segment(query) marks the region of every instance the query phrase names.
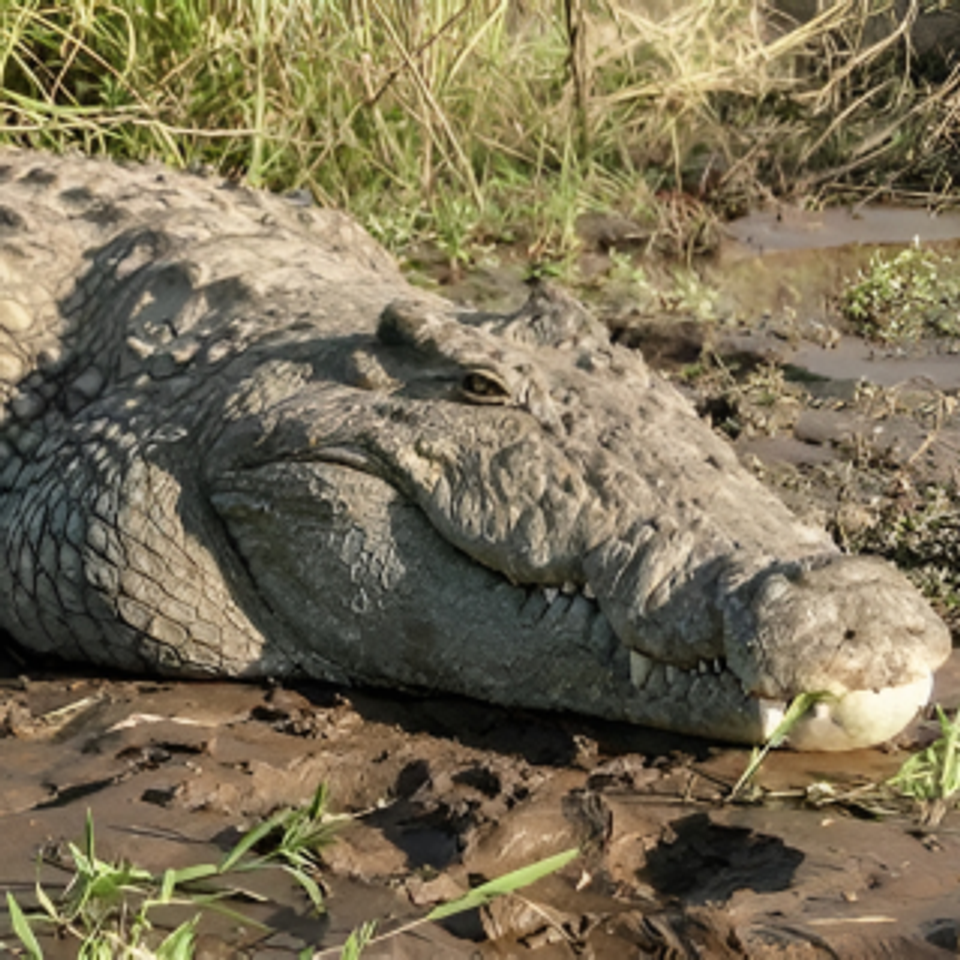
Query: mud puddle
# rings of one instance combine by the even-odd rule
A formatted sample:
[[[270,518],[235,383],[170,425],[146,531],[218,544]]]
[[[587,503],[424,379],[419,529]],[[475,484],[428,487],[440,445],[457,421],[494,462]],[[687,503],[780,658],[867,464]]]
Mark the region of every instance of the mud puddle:
[[[829,208],[816,211],[781,205],[752,212],[723,226],[725,235],[742,249],[740,255],[763,254],[778,251],[798,251],[872,244],[907,245],[917,242],[925,244],[960,240],[960,211],[937,212],[921,208],[859,205]],[[732,249],[726,255],[736,255]]]
[[[960,345],[951,341],[900,347],[873,344],[856,337],[846,336],[840,338],[829,349],[813,344],[804,344],[794,351],[785,353],[785,362],[816,378],[849,383],[862,380],[885,387],[914,384],[933,386],[941,390],[955,392],[960,390]]]
[[[78,676],[7,677],[0,690],[5,735],[0,741],[0,889],[33,904],[37,854],[81,837],[87,809],[93,812],[99,856],[125,858],[152,871],[221,859],[245,827],[282,806],[306,802],[321,780],[329,784],[333,809],[356,815],[323,855],[327,913],[311,917],[307,898],[279,871],[243,879],[253,893],[269,896],[269,904],[246,899],[230,905],[276,932],[222,917],[203,920],[198,957],[292,957],[306,945],[336,948],[361,921],[385,917],[384,931],[477,884],[577,844],[584,854],[562,872],[484,910],[367,948],[366,957],[438,958],[817,957],[953,956],[960,924],[958,817],[951,813],[934,836],[918,834],[902,809],[884,817],[841,798],[865,782],[889,778],[904,755],[876,750],[837,756],[776,754],[763,766],[759,783],[772,793],[763,805],[723,804],[722,798],[743,770],[748,752],[615,724],[504,710],[449,698],[410,699],[312,684],[294,689],[236,684],[160,683]],[[960,658],[940,677],[942,700],[960,695]],[[68,880],[66,872],[46,864],[39,874],[52,894]],[[50,957],[76,956],[76,943],[44,937]],[[930,738],[933,727],[923,722],[908,735],[911,744]],[[826,783],[815,806],[801,798],[815,782]],[[186,918],[182,910],[156,920],[173,924]],[[11,953],[14,941],[6,930],[1,939]]]

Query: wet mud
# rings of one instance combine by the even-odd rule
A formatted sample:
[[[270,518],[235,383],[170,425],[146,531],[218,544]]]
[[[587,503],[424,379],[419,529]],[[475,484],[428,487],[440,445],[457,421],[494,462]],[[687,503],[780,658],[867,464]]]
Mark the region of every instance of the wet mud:
[[[313,684],[298,686],[163,682],[50,670],[9,657],[0,672],[0,892],[12,891],[25,907],[36,903],[36,877],[52,895],[70,879],[61,866],[65,842],[81,838],[87,809],[93,813],[100,857],[126,859],[154,872],[222,858],[246,828],[279,808],[307,801],[321,781],[329,785],[332,809],[352,817],[322,854],[326,912],[312,915],[306,896],[279,870],[245,877],[250,895],[232,905],[252,922],[211,915],[201,923],[197,957],[293,957],[308,944],[334,958],[352,929],[375,918],[387,932],[480,883],[575,845],[583,854],[559,873],[479,910],[369,946],[368,958],[597,958],[935,958],[960,953],[960,817],[951,810],[933,832],[921,826],[917,810],[880,788],[912,750],[935,739],[939,727],[927,715],[888,748],[837,755],[771,754],[750,789],[733,803],[729,793],[749,761],[748,750],[576,717],[503,710],[455,698],[402,696]],[[835,317],[836,288],[879,242],[908,242],[920,229],[937,230],[936,242],[953,244],[960,222],[832,215],[811,220],[772,214],[733,227],[715,265],[733,321],[704,323],[700,318],[631,316],[618,293],[596,305],[616,336],[680,383],[748,464],[798,511],[831,529],[841,545],[889,555],[913,575],[959,634],[960,511],[958,507],[960,354],[950,342],[884,348],[853,336]],[[516,305],[524,298],[520,272],[511,267],[478,270],[444,289],[463,302]],[[960,656],[939,673],[934,699],[951,710],[960,703]],[[49,957],[76,957],[77,942],[48,931],[41,940]],[[18,953],[5,915],[0,918],[0,955]],[[601,275],[609,250],[588,247],[583,257]],[[156,918],[172,927],[192,914],[173,909]]]
[[[760,771],[763,802],[723,802],[747,761],[746,751],[614,724],[501,710],[450,698],[414,699],[314,685],[292,688],[233,684],[161,683],[79,676],[9,677],[1,686],[0,884],[27,906],[33,901],[38,850],[55,862],[64,840],[80,838],[87,809],[94,815],[99,856],[126,859],[153,871],[221,859],[247,826],[282,806],[308,801],[319,781],[329,783],[333,809],[355,815],[323,855],[327,911],[312,918],[306,897],[279,871],[243,879],[271,903],[238,902],[233,907],[275,929],[271,934],[215,916],[202,923],[199,957],[292,957],[307,944],[335,948],[360,922],[381,916],[386,931],[477,884],[577,844],[583,855],[561,872],[482,910],[369,947],[370,958],[643,957],[934,957],[955,955],[960,919],[958,818],[950,813],[933,835],[917,831],[907,806],[872,807],[856,790],[893,775],[904,755],[896,750],[839,755],[773,754]],[[77,943],[46,936],[43,941],[50,957],[76,956]],[[52,895],[69,877],[49,861],[38,872]],[[960,692],[960,660],[940,677],[944,698]],[[905,737],[904,747],[930,739],[934,728],[922,721]]]

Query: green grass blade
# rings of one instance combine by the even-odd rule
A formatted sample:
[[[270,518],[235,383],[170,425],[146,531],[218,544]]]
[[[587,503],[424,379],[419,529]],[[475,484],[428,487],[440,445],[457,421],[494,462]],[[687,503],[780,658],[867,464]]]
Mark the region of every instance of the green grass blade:
[[[59,922],[61,918],[56,906],[44,889],[38,879],[35,886],[35,894],[40,905],[50,918]]]
[[[363,950],[371,941],[374,937],[377,925],[375,921],[369,921],[352,931],[342,948],[339,956],[340,960],[359,960]]]
[[[293,877],[308,895],[315,909],[319,913],[325,910],[323,894],[319,886],[313,878],[303,870],[289,865],[285,865],[281,868]]]
[[[326,782],[321,782],[318,786],[311,801],[306,811],[307,815],[310,820],[317,820],[322,819],[326,811],[328,800],[328,788]]]
[[[258,843],[284,822],[290,816],[290,811],[284,809],[273,816],[247,832],[238,842],[219,865],[219,872],[224,873],[228,872],[235,867],[240,860]]]
[[[95,851],[95,838],[93,817],[91,809],[87,808],[85,821],[84,842],[84,851],[88,861],[92,864],[96,862]]]
[[[272,929],[269,925],[238,910],[230,907],[221,902],[224,897],[229,896],[229,891],[217,894],[191,896],[190,901],[191,905],[208,909],[231,920],[239,927],[252,927],[264,933],[269,933]]]
[[[197,864],[178,869],[167,869],[164,874],[160,894],[160,901],[170,899],[176,887],[180,885],[217,876],[223,871],[215,864]]]
[[[580,852],[579,848],[572,848],[514,871],[474,888],[462,897],[436,907],[424,918],[425,922],[434,921],[482,906],[497,897],[525,887],[561,869],[577,857]]]
[[[78,873],[84,877],[92,877],[95,873],[95,863],[75,844],[71,841],[67,845],[71,858]]]
[[[728,799],[735,799],[759,769],[770,750],[780,746],[799,721],[817,702],[832,699],[833,695],[826,692],[806,692],[799,695],[792,700],[782,719],[761,749],[753,749],[748,765],[734,786]]]
[[[31,960],[43,960],[43,952],[24,913],[11,893],[7,891],[7,905],[14,931],[26,950]]]
[[[199,914],[192,919],[183,923],[174,930],[161,942],[156,951],[156,960],[193,960],[197,925],[200,918]]]
[[[168,867],[164,872],[158,898],[160,903],[166,903],[172,898],[176,884],[176,871]]]

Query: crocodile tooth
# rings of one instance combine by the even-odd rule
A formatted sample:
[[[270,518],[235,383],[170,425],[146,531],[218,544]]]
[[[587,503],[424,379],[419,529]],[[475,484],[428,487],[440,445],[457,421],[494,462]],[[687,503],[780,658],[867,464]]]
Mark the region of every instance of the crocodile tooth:
[[[715,658],[713,662],[713,667],[714,673],[720,675],[723,671],[723,663],[719,658]]]
[[[554,587],[543,587],[543,594],[548,605],[552,605],[559,595],[558,589]]]
[[[561,586],[560,591],[566,595],[573,595],[579,592],[576,584],[571,581],[566,581]]]
[[[589,600],[596,600],[596,595],[592,587],[589,583],[585,583],[582,589],[582,593],[585,598]]]
[[[630,673],[631,681],[636,687],[641,688],[645,685],[653,668],[653,661],[649,658],[631,649],[630,654]]]
[[[678,675],[677,669],[672,665],[668,664],[665,668],[665,676],[668,685],[672,685],[676,680]]]
[[[698,673],[702,674],[706,674],[709,668],[706,661],[699,660],[697,666]]]

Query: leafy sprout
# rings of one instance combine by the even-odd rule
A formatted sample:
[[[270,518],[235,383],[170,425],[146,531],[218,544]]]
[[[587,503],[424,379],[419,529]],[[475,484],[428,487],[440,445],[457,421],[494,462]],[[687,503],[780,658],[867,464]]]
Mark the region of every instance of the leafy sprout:
[[[742,793],[760,768],[769,751],[781,745],[795,726],[817,703],[831,698],[831,694],[824,692],[807,692],[799,695],[792,700],[782,719],[763,746],[752,750],[750,760],[746,768],[732,789],[728,799],[732,801],[741,797]]]
[[[916,244],[892,256],[879,252],[874,253],[868,265],[844,291],[841,305],[843,314],[865,335],[887,342],[915,340],[925,336],[960,337],[960,266],[949,256],[924,249]]]
[[[931,828],[935,827],[955,801],[960,789],[960,717],[956,713],[952,721],[938,704],[936,709],[942,735],[929,746],[908,758],[894,777],[887,782],[901,794],[911,798],[921,805],[923,812],[921,818],[924,825]]]
[[[102,860],[96,852],[93,818],[88,811],[82,845],[67,844],[73,874],[62,896],[55,901],[38,881],[35,889],[39,910],[28,915],[10,892],[6,898],[12,927],[30,960],[43,960],[44,955],[35,927],[45,923],[79,941],[79,960],[193,960],[197,929],[204,910],[213,909],[270,933],[270,929],[227,907],[223,901],[242,890],[224,881],[231,876],[277,866],[293,878],[307,894],[315,911],[325,909],[319,880],[319,851],[334,841],[336,829],[349,817],[327,813],[327,788],[321,783],[308,805],[282,810],[246,832],[218,864],[204,863],[164,871],[160,876],[128,863]],[[316,951],[311,946],[300,952],[301,959],[338,955],[341,960],[358,960],[367,945],[407,933],[419,926],[483,906],[495,898],[516,891],[567,865],[580,853],[573,848],[477,886],[455,900],[438,905],[422,917],[379,935],[377,920],[368,921],[352,932],[342,946]],[[197,913],[153,945],[157,939],[151,914],[156,907],[174,904],[196,908]]]

